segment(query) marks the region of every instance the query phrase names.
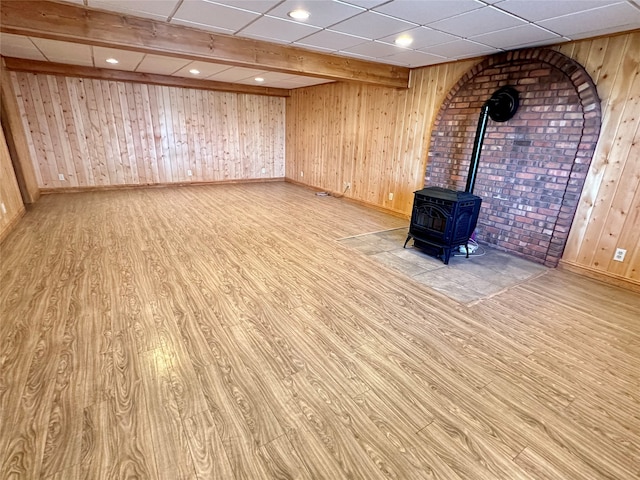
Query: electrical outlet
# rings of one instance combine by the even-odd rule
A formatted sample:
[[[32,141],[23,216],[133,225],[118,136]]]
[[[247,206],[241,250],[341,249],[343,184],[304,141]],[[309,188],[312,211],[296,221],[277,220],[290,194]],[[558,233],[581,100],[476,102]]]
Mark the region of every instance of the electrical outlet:
[[[388,195],[389,202],[390,201],[392,201],[394,197],[394,193],[390,192]]]
[[[627,249],[617,248],[614,255],[613,260],[616,261],[623,262],[627,251],[625,250]]]
[[[300,173],[300,177],[304,177],[304,173],[302,170]]]
[[[65,177],[64,174],[60,173],[58,175],[60,181],[65,181]]]
[[[187,170],[187,176],[191,176],[193,175],[192,170],[188,169],[190,170]]]
[[[263,167],[261,170],[261,173],[264,174],[266,173],[266,168]]]
[[[344,189],[345,191],[350,189],[351,187],[351,183],[349,182],[344,182]]]

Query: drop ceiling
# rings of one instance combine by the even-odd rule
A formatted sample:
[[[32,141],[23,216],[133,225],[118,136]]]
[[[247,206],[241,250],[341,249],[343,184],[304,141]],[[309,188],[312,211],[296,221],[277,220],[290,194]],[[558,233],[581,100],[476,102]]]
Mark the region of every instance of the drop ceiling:
[[[508,50],[552,44],[640,28],[640,0],[215,0],[74,0],[69,3],[142,17],[217,33],[249,38],[342,56],[413,68],[497,53]],[[3,56],[68,64],[193,78],[195,69],[197,78],[242,84],[257,85],[255,78],[263,78],[262,86],[290,89],[324,83],[332,80],[212,63],[3,33],[0,37],[0,52]],[[296,21],[287,15],[296,8],[309,11],[309,19]],[[409,46],[401,47],[394,43],[400,35],[413,39]],[[118,65],[106,64],[106,58],[117,58]]]

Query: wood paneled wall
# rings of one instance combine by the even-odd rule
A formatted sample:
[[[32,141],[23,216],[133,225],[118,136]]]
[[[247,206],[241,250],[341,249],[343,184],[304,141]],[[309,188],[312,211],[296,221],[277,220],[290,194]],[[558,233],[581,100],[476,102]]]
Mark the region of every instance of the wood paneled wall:
[[[45,189],[222,181],[279,178],[284,177],[285,103],[282,98],[130,83],[17,72],[11,73],[24,121],[30,132],[30,146],[39,186]]]
[[[414,191],[423,185],[428,141],[433,120],[449,89],[476,61],[467,61],[414,70],[411,74],[411,88],[406,90],[341,83],[330,84],[294,90],[287,100],[287,149],[286,178],[333,192],[343,193],[347,182],[351,187],[344,196],[399,213],[408,213]]]
[[[614,278],[631,280],[640,285],[640,47],[640,31],[628,34],[575,42],[560,46],[555,49],[574,59],[585,67],[595,82],[602,105],[602,129],[563,257],[563,264],[596,274],[604,273]],[[617,247],[628,250],[623,263],[612,260]]]
[[[20,216],[24,213],[25,209],[13,168],[3,129],[0,127],[0,241],[6,236]]]
[[[5,133],[5,137],[22,198],[25,204],[32,204],[37,202],[40,197],[40,190],[36,178],[28,139],[16,95],[13,89],[13,83],[9,72],[4,64],[4,59],[2,59],[0,93],[0,116]]]
[[[331,84],[295,90],[287,101],[287,153],[286,176],[292,180],[341,194],[347,181],[353,186],[344,196],[407,215],[411,209],[413,191],[423,186],[431,128],[443,100],[458,79],[480,59],[470,61],[413,69],[410,89],[406,91],[344,84]],[[638,132],[640,117],[639,32],[562,44],[555,49],[583,64],[596,83],[603,107],[603,126],[596,152],[563,258],[566,265],[614,279],[636,282],[640,281],[640,170]],[[611,261],[616,247],[628,249],[624,263]],[[393,200],[389,200],[389,193],[394,193]]]

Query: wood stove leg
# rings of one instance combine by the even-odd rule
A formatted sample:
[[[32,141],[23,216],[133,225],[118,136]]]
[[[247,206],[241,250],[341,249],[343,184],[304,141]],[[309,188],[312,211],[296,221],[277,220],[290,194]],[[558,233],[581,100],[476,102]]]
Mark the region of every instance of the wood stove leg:
[[[405,241],[403,248],[406,248],[406,246],[409,240],[412,238],[411,235],[408,235],[407,239]]]
[[[444,252],[444,258],[443,260],[445,265],[448,265],[450,257],[451,251],[451,249],[449,248],[443,248]]]

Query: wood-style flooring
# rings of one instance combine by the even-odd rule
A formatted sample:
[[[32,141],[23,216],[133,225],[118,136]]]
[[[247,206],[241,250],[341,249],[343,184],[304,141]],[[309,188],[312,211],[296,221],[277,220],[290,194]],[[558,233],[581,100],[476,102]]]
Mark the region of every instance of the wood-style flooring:
[[[331,197],[317,197],[309,189],[282,183],[129,190],[44,196],[1,245],[0,312],[0,479],[8,479],[364,479],[634,479],[640,476],[640,297],[634,293],[554,270],[471,306],[462,305],[339,243],[338,238],[403,226],[405,221]]]

